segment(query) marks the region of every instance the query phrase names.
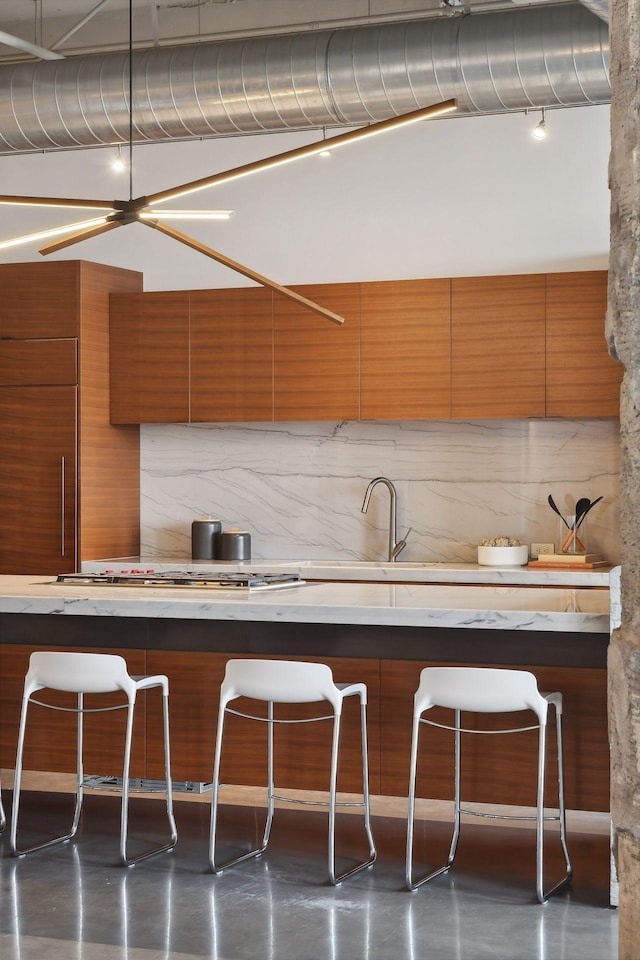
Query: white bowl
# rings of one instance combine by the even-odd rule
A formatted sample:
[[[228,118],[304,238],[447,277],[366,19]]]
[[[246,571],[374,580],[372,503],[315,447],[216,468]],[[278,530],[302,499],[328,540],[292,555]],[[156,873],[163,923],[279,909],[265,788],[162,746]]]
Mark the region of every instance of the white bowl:
[[[519,566],[527,564],[529,550],[528,545],[521,545],[519,546],[505,546],[501,547],[493,546],[478,546],[478,564],[492,566]]]

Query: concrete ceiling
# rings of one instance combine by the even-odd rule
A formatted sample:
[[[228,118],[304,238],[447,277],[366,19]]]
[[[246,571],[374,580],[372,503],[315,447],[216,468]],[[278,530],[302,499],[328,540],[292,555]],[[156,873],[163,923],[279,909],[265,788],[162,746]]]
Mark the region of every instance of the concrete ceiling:
[[[467,12],[482,12],[528,5],[524,0],[133,0],[133,39],[136,47],[192,42],[347,25],[429,17],[452,17]],[[33,44],[68,55],[120,49],[127,46],[129,35],[129,0],[2,0],[0,7],[0,30]],[[0,61],[32,59],[31,55],[0,42]]]

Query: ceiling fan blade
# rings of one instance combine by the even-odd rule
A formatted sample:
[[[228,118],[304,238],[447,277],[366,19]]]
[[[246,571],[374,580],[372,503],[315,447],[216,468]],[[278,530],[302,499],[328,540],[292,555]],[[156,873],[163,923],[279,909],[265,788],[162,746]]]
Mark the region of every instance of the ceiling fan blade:
[[[116,207],[113,201],[40,197],[0,195],[0,204],[13,205],[21,205],[52,206],[62,208],[75,208],[98,209],[108,211],[115,211]]]
[[[115,220],[111,220],[92,228],[88,228],[46,245],[38,250],[41,255],[46,256],[72,245],[109,231],[113,229],[124,225],[121,221]]]
[[[145,197],[144,202],[148,205],[153,205],[222,183],[228,182],[259,171],[331,149],[415,122],[428,119],[457,109],[457,102],[454,98],[442,102],[344,133],[335,137],[313,143],[203,178]]]
[[[287,287],[277,283],[198,241],[156,220],[145,219],[141,222],[180,242],[256,282],[275,291],[337,324],[344,324],[344,318],[308,299]]]

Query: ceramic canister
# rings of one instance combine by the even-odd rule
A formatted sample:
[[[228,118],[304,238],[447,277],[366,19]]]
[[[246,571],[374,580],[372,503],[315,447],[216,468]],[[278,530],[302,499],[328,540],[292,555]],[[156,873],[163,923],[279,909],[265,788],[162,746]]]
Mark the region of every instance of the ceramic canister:
[[[220,550],[219,559],[242,561],[251,559],[251,536],[249,532],[234,528],[222,532],[220,539]]]
[[[192,521],[192,561],[209,561],[220,558],[219,554],[222,525],[221,521],[207,516]]]

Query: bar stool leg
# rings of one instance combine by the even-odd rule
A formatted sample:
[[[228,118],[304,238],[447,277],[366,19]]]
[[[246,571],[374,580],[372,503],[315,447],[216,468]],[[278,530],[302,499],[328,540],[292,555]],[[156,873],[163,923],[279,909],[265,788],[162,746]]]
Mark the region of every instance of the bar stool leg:
[[[566,866],[565,876],[548,891],[544,892],[543,852],[544,836],[544,821],[549,818],[544,818],[544,778],[546,743],[545,736],[546,727],[541,725],[539,733],[539,769],[538,792],[537,829],[537,897],[540,903],[544,903],[555,893],[570,882],[572,875],[572,867],[568,848],[566,830],[566,811],[564,781],[564,762],[562,724],[562,713],[557,702],[554,702],[556,713],[556,726],[558,769],[558,795],[560,839]]]
[[[330,782],[328,855],[328,869],[330,883],[335,886],[372,865],[375,861],[377,856],[371,825],[370,808],[370,799],[368,779],[368,752],[366,722],[366,705],[361,700],[361,736],[363,787],[363,810],[365,831],[369,848],[369,855],[367,860],[336,876],[335,839],[337,796],[337,778],[340,734],[341,726],[341,714],[335,714],[333,724]]]
[[[546,748],[546,724],[541,723],[539,728],[538,765],[537,805],[536,828],[536,873],[537,877],[536,890],[539,902],[544,903],[547,898],[544,893],[543,885],[544,881],[544,795]]]
[[[19,849],[17,843],[17,836],[18,818],[21,794],[21,787],[24,747],[29,701],[28,697],[23,698],[20,721],[16,760],[10,834],[10,850],[14,856],[20,857],[33,852],[66,842],[74,837],[78,828],[82,808],[83,792],[83,694],[77,693],[77,748],[76,771],[76,799],[73,819],[70,832],[64,835],[24,849]]]
[[[461,711],[456,709],[455,715],[454,752],[454,829],[447,864],[447,870],[453,863],[456,855],[458,843],[460,835],[461,819]]]
[[[377,856],[377,852],[374,841],[371,820],[370,794],[369,783],[368,748],[366,705],[361,702],[361,735],[362,757],[363,785],[364,817],[365,830],[369,847],[369,854],[370,858],[366,866],[372,865],[375,861]]]
[[[572,866],[567,841],[566,818],[566,807],[564,773],[564,754],[562,720],[562,713],[556,707],[556,725],[557,747],[558,771],[559,815],[561,844],[565,860],[567,875],[566,882],[569,881],[572,875]]]
[[[260,856],[266,849],[269,839],[274,812],[274,723],[273,702],[268,702],[267,743],[267,759],[268,771],[266,820],[262,840],[259,846],[242,855],[230,859],[221,864],[216,864],[216,848],[220,779],[220,772],[223,744],[223,732],[227,706],[221,703],[219,713],[214,763],[210,827],[209,862],[212,872],[219,874],[228,867],[252,858]]]
[[[134,715],[136,699],[132,699],[128,702],[123,767],[123,780],[121,802],[120,858],[123,865],[129,867],[158,854],[172,849],[177,841],[177,831],[173,813],[168,732],[168,697],[163,693],[163,717],[166,797],[166,806],[170,829],[170,838],[168,842],[141,853],[131,858],[127,854],[129,799],[129,784]]]
[[[456,854],[460,834],[461,816],[461,711],[456,709],[455,714],[454,743],[454,817],[452,838],[447,863],[417,880],[413,880],[413,855],[415,812],[415,800],[420,723],[420,716],[415,714],[413,727],[411,753],[409,785],[409,800],[406,863],[406,884],[409,890],[413,892],[421,886],[434,878],[447,872],[453,864]]]

